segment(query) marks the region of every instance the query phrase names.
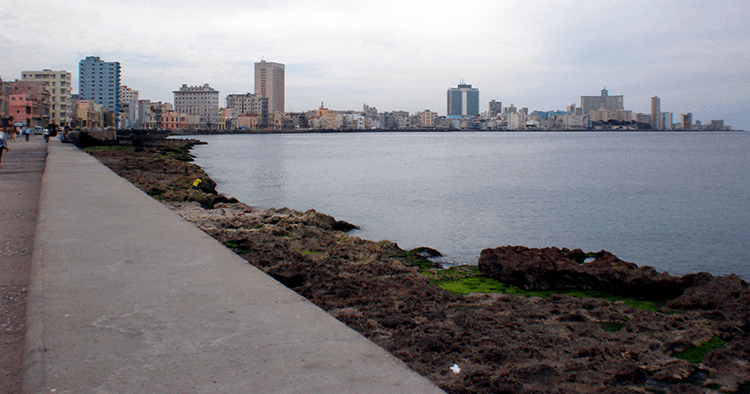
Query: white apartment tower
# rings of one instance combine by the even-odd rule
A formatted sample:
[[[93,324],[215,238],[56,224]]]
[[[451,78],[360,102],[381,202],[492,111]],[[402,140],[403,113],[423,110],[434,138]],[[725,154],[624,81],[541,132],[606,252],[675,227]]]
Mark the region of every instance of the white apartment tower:
[[[173,91],[174,95],[174,108],[177,113],[186,115],[199,117],[199,128],[209,130],[215,130],[219,128],[219,91],[213,89],[207,84],[200,86],[189,86],[184,83],[179,90]]]
[[[50,96],[50,110],[51,122],[60,125],[69,125],[72,120],[72,114],[73,110],[71,96],[71,74],[66,71],[55,71],[47,69],[40,71],[26,71],[22,72],[22,81],[42,82]]]
[[[268,98],[268,111],[270,115],[276,112],[285,113],[285,68],[284,64],[271,62],[266,62],[264,59],[259,62],[255,63],[255,81],[254,79],[255,94]]]

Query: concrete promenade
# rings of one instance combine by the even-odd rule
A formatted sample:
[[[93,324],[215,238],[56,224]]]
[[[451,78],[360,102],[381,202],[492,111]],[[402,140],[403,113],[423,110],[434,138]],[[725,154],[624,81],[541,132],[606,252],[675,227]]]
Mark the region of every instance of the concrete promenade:
[[[443,392],[376,345],[250,265],[210,237],[73,146],[54,140],[47,145],[46,169],[41,184],[38,219],[32,253],[24,361],[23,388],[26,393],[437,393]]]
[[[18,393],[21,389],[22,365],[29,278],[29,274],[36,223],[41,181],[45,166],[47,150],[41,136],[31,136],[30,142],[18,141],[9,143],[10,150],[4,153],[0,167],[0,393]]]

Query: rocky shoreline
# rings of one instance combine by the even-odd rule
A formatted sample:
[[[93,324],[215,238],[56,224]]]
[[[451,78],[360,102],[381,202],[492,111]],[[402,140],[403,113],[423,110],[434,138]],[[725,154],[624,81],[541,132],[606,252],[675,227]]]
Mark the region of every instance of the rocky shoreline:
[[[605,251],[594,253],[556,248],[534,249],[512,246],[483,250],[477,266],[441,270],[424,257],[436,252],[428,248],[407,251],[388,241],[372,242],[345,234],[353,226],[312,210],[302,213],[287,208],[259,210],[217,193],[214,181],[190,161],[189,149],[199,141],[154,139],[130,145],[86,149],[93,156],[151,196],[159,200],[253,264],[393,354],[450,393],[628,393],[661,392],[669,393],[748,392],[750,385],[750,288],[736,276],[716,277],[703,273],[675,277],[620,260]],[[464,282],[479,289],[482,285],[501,292],[449,292],[439,285]],[[196,178],[203,180],[197,188],[192,186]],[[455,363],[461,370],[457,373],[450,369]]]

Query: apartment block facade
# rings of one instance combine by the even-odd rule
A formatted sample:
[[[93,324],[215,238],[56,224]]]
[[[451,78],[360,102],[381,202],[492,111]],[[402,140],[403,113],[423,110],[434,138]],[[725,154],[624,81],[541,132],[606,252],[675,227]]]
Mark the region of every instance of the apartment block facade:
[[[261,118],[261,122],[260,127],[268,127],[269,123],[269,98],[258,94],[245,93],[247,94],[233,94],[227,95],[226,100],[227,108],[231,108],[232,112],[235,116],[248,115],[253,115]]]
[[[119,62],[108,62],[102,61],[99,57],[89,56],[79,62],[79,100],[90,100],[100,105],[108,111],[114,114],[115,120],[119,119],[120,105],[120,85],[121,71]]]
[[[71,75],[69,72],[63,70],[59,71],[45,69],[41,71],[22,71],[22,81],[27,82],[41,82],[49,95],[48,109],[50,118],[49,122],[59,125],[68,125],[72,122],[73,108],[71,97],[72,92]]]
[[[601,91],[600,96],[581,96],[581,101],[582,115],[587,115],[592,111],[597,111],[603,109],[609,111],[615,111],[624,109],[624,99],[622,95],[610,96],[606,88]]]
[[[213,130],[218,130],[220,121],[219,116],[219,91],[213,89],[207,84],[200,86],[189,86],[184,83],[179,90],[173,91],[174,97],[174,110],[179,114],[185,114],[189,117],[195,115],[198,119],[198,126],[200,129]]]
[[[51,110],[52,107],[51,94],[47,87],[49,82],[35,81],[26,81],[16,80],[16,81],[7,83],[10,95],[25,95],[27,100],[36,102],[38,109],[38,121],[40,125],[45,127],[53,121]],[[74,108],[73,103],[70,108]],[[36,126],[36,124],[28,124]],[[71,118],[72,120],[72,111]]]
[[[268,112],[271,114],[278,112],[285,113],[285,65],[280,63],[268,62],[261,60],[261,62],[255,62],[254,86],[256,95],[260,95],[268,98]]]

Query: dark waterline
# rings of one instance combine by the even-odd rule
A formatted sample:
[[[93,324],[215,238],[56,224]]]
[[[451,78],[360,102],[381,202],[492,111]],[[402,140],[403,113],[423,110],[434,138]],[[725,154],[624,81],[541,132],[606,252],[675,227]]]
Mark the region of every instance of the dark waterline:
[[[363,227],[352,235],[374,240],[391,239],[404,248],[430,246],[443,252],[449,262],[475,264],[481,249],[511,244],[538,247],[554,246],[597,251],[605,248],[625,260],[677,274],[705,271],[718,275],[735,273],[746,279],[750,278],[750,154],[750,139],[747,133],[658,133],[648,132],[520,133],[516,132],[440,133],[382,133],[229,135],[197,136],[210,144],[194,148],[196,160],[218,184],[219,191],[256,207],[288,207],[299,210],[315,209]]]

